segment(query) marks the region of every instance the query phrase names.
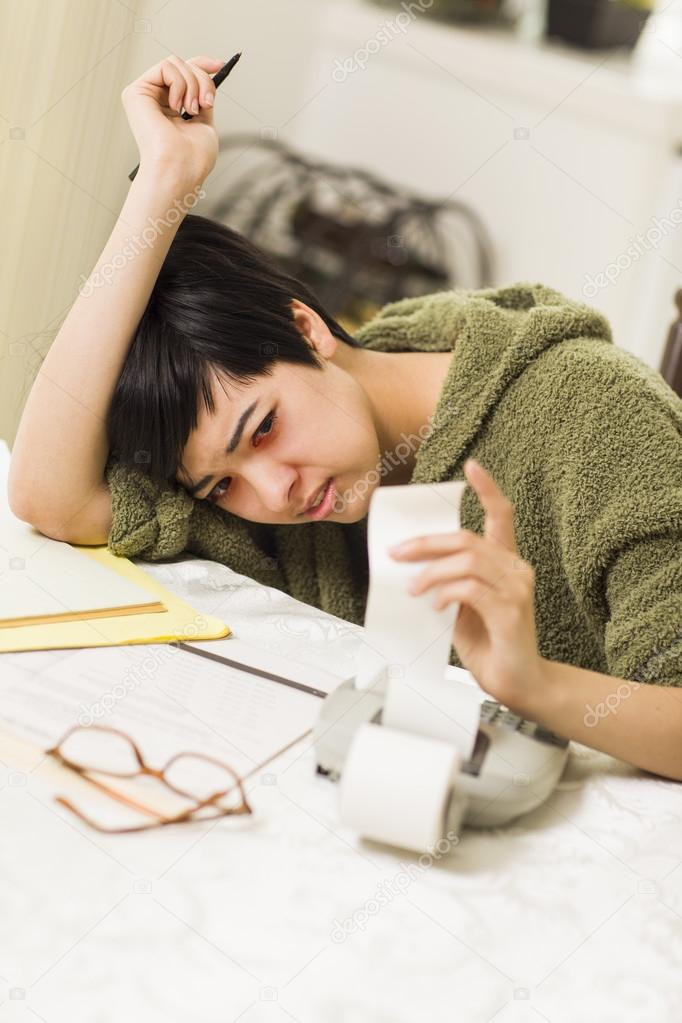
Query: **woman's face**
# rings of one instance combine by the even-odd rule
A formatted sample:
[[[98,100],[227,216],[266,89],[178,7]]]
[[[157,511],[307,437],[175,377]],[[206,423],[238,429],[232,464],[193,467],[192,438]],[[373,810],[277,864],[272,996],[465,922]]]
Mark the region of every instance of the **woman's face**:
[[[178,471],[178,480],[197,498],[210,500],[238,517],[258,523],[294,525],[313,521],[310,515],[300,513],[332,476],[338,497],[324,521],[352,523],[367,515],[370,496],[379,482],[376,471],[380,460],[379,440],[366,392],[348,371],[331,361],[338,342],[320,320],[328,337],[315,347],[325,366],[322,370],[298,364],[274,363],[271,375],[259,376],[254,382],[236,385],[214,371],[211,387],[216,410],[211,415],[201,401],[198,423],[183,451],[183,470]]]

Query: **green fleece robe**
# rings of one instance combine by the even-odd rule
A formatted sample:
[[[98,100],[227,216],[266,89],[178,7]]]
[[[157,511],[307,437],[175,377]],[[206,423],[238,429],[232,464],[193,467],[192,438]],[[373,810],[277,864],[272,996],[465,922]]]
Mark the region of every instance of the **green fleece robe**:
[[[418,450],[411,483],[464,480],[463,463],[471,455],[485,466],[514,506],[515,533],[520,553],[536,570],[536,620],[539,651],[544,657],[619,677],[670,685],[682,685],[682,402],[659,376],[641,360],[613,344],[609,323],[600,313],[542,284],[521,282],[507,287],[443,292],[389,304],[355,334],[362,346],[377,351],[454,351],[430,431]],[[357,523],[307,522],[292,526],[254,524],[238,518],[204,500],[193,499],[180,484],[159,488],[137,470],[109,460],[106,470],[114,512],[108,547],[116,555],[157,560],[187,552],[227,564],[234,570],[354,623],[363,623],[368,583],[366,518]],[[462,497],[461,526],[482,534],[483,514],[476,494],[468,485]],[[461,665],[453,648],[451,664]]]

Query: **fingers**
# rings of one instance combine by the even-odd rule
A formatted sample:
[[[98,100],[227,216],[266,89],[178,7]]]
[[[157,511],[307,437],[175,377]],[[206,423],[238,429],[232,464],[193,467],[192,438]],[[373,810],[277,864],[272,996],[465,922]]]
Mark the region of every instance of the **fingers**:
[[[422,593],[431,587],[465,580],[495,590],[502,591],[511,598],[522,596],[528,586],[533,587],[535,574],[531,565],[514,552],[498,546],[468,530],[462,530],[453,534],[435,534],[415,538],[407,542],[408,553],[392,555],[401,561],[428,561],[427,565],[414,576],[407,591],[414,595]]]
[[[210,108],[214,105],[215,87],[208,72],[216,72],[225,62],[221,59],[199,56],[184,61],[176,55],[172,55],[165,61],[177,71],[178,75],[173,75],[174,88],[169,92],[169,105],[180,113],[183,106],[187,114],[198,115],[201,107]]]
[[[401,560],[420,560],[430,558],[440,557],[466,547],[485,547],[485,540],[477,534],[465,529],[461,529],[456,532],[450,533],[431,534],[415,537],[403,542],[395,548],[388,548],[391,555]]]
[[[214,104],[216,90],[212,79],[206,70],[203,69],[198,62],[201,58],[192,58],[187,63],[193,67],[198,83],[200,92],[199,99],[199,103],[201,107],[212,107]],[[218,60],[219,67],[224,63]],[[210,60],[210,58],[202,58],[206,60]],[[212,64],[217,62],[211,60]]]
[[[186,61],[173,54],[150,68],[137,80],[124,88],[121,94],[122,99],[125,105],[128,96],[141,94],[149,96],[162,106],[167,102],[169,108],[179,113],[184,109],[193,116],[203,108],[207,113],[212,106],[211,100],[215,98],[215,87],[209,75],[218,71],[226,62],[222,59],[201,55]]]
[[[417,575],[407,588],[411,594],[417,595],[436,584],[466,579],[477,581],[494,590],[508,573],[508,569],[503,568],[492,558],[482,552],[462,551],[450,557],[441,558],[433,562]]]
[[[186,92],[187,84],[185,77],[175,63],[169,59],[165,59],[159,66],[159,73],[162,84],[168,88],[168,106],[180,114],[183,104],[183,98]]]
[[[467,578],[454,581],[439,588],[432,600],[432,607],[438,611],[456,602],[475,610],[483,607],[483,601],[487,611],[498,616],[507,612],[510,605],[505,601],[502,593],[477,579]]]
[[[167,62],[177,68],[185,83],[183,94],[178,98],[175,93],[175,102],[170,104],[179,114],[183,105],[187,113],[195,115],[199,113],[199,83],[193,67],[175,55],[167,57]]]
[[[479,559],[467,569],[451,568],[449,572],[440,570],[440,562],[425,571],[430,574],[423,580],[421,576],[410,592],[419,593],[435,587],[436,592],[432,602],[433,607],[439,610],[455,601],[461,601],[473,608],[480,606],[485,599],[486,610],[515,618],[534,607],[535,581],[535,572],[530,564],[522,563],[522,570],[509,569],[502,571],[490,571],[488,565]]]
[[[484,535],[512,551],[517,551],[514,533],[514,510],[512,504],[497,484],[492,476],[479,462],[471,458],[466,461],[464,468],[468,480],[475,491],[485,512]]]

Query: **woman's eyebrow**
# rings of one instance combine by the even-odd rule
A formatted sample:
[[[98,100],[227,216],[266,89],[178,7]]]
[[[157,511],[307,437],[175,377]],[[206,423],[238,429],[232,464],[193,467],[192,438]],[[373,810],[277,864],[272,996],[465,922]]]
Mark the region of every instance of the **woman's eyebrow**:
[[[241,441],[242,435],[250,417],[258,405],[259,399],[256,399],[252,404],[248,406],[240,416],[232,436],[223,454],[228,454],[234,452]],[[196,496],[198,491],[202,489],[216,477],[210,475],[204,477],[197,483],[187,488],[188,492],[191,496]]]

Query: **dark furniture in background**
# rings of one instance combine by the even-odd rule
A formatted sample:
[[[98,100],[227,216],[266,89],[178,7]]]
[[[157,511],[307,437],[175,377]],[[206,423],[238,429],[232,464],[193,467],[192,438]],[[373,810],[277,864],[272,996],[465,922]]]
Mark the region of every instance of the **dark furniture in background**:
[[[670,328],[660,367],[660,371],[664,379],[675,392],[682,397],[682,288],[675,293],[675,301],[678,312],[677,318],[673,323]]]
[[[582,49],[609,49],[620,48],[631,49],[635,45],[653,5],[653,0],[545,0],[544,5],[546,12],[544,34],[548,39],[558,39],[567,44]],[[505,0],[432,0],[427,4],[422,4],[418,16],[458,24],[509,29],[514,32],[523,18],[520,3],[507,4]],[[410,9],[404,0],[372,0],[379,6],[406,11]]]
[[[586,49],[601,49],[622,47],[630,49],[634,46],[650,13],[648,9],[635,3],[621,0],[549,0],[546,35]]]
[[[335,165],[295,151],[282,141],[252,134],[234,134],[220,138],[220,155],[230,169],[234,148],[241,149],[238,171],[210,204],[208,215],[245,235],[290,274],[310,286],[327,309],[351,333],[387,303],[459,286],[479,288],[491,285],[495,275],[493,244],[486,226],[471,206],[454,197],[431,198],[390,183],[358,167]],[[219,167],[214,182],[222,175]]]

